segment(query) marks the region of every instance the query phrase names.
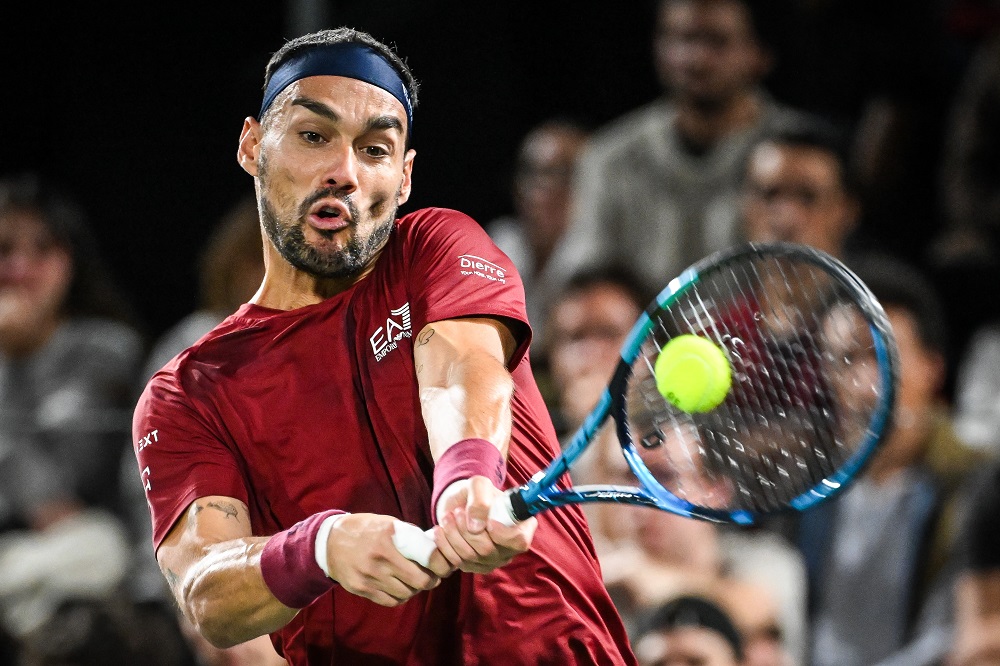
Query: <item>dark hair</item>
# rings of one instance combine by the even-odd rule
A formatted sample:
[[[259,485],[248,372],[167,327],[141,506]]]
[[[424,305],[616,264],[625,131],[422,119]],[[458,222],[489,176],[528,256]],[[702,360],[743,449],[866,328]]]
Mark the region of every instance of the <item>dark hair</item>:
[[[133,325],[137,324],[135,313],[116,285],[100,253],[98,244],[83,210],[70,193],[55,186],[36,173],[27,172],[5,177],[0,182],[0,213],[18,210],[36,215],[54,237],[55,241],[69,253],[72,264],[72,277],[66,298],[60,311],[64,316],[105,317]]]
[[[602,284],[610,284],[620,288],[642,309],[648,305],[653,295],[648,293],[643,284],[634,271],[623,265],[617,264],[601,265],[582,268],[571,276],[561,291],[560,299]]]
[[[801,116],[794,120],[779,124],[759,138],[756,145],[769,144],[813,149],[824,152],[834,157],[838,167],[841,183],[848,193],[855,195],[860,191],[858,181],[851,164],[847,133],[840,127],[820,116]]]
[[[913,316],[921,342],[928,347],[946,355],[949,343],[946,316],[940,294],[928,275],[902,258],[884,252],[868,251],[853,255],[848,263],[849,267],[869,288],[882,305],[887,308],[891,306],[903,308]]]
[[[283,63],[301,52],[308,51],[316,47],[344,43],[359,43],[370,47],[382,55],[397,72],[404,84],[412,108],[415,112],[418,105],[419,84],[403,59],[390,47],[377,40],[366,32],[346,27],[326,29],[299,36],[288,41],[272,55],[266,67],[262,89],[266,90],[272,76]],[[409,142],[410,128],[407,128],[407,142]]]
[[[703,597],[692,595],[684,595],[667,602],[656,609],[648,618],[642,634],[667,631],[683,627],[701,627],[718,633],[729,643],[737,660],[743,660],[743,641],[733,621],[725,611],[715,603]]]
[[[659,0],[658,7],[661,11],[666,5],[682,2],[727,2],[742,6],[746,11],[750,24],[751,33],[761,47],[767,50],[772,50],[778,42],[782,35],[785,27],[779,8],[774,0]]]
[[[211,234],[199,257],[199,281],[200,307],[212,311],[230,313],[236,310],[247,298],[246,294],[238,293],[234,285],[238,283],[237,273],[244,265],[244,259],[258,260],[263,264],[261,232],[256,199],[252,194],[239,200],[227,210]]]

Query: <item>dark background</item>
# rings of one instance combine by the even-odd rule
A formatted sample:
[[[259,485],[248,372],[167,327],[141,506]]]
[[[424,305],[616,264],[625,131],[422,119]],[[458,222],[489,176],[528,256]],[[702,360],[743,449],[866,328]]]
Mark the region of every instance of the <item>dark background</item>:
[[[531,126],[549,116],[569,114],[597,126],[654,98],[659,91],[651,61],[654,0],[632,0],[614,3],[525,0],[489,3],[454,0],[227,2],[207,0],[201,3],[7,3],[0,11],[0,95],[0,173],[33,168],[69,187],[85,205],[115,276],[135,303],[150,335],[156,335],[196,306],[196,256],[216,221],[236,199],[252,190],[252,180],[235,163],[237,143],[244,116],[257,114],[265,61],[285,39],[318,27],[354,26],[398,47],[423,85],[414,128],[415,190],[406,210],[432,205],[459,208],[483,222],[510,210],[507,179],[518,141]],[[768,84],[780,98],[850,119],[861,99],[886,81],[917,91],[931,127],[920,127],[933,151],[946,98],[963,54],[941,52],[937,7],[955,3],[926,0],[837,0],[835,17],[805,31],[786,30],[788,46]],[[914,238],[913,229],[928,230],[935,222],[929,217],[905,220],[907,233],[887,232],[892,239]],[[929,192],[929,182],[913,182],[916,192]],[[924,201],[912,201],[914,210],[927,209]]]
[[[196,254],[214,224],[233,200],[252,190],[252,181],[234,159],[243,119],[259,109],[264,64],[285,38],[298,33],[291,2],[239,3],[207,1],[195,7],[138,3],[126,10],[100,4],[21,5],[0,10],[0,56],[4,62],[0,102],[0,173],[33,168],[67,185],[86,207],[116,277],[136,304],[150,334],[159,333],[195,306]],[[415,190],[406,210],[432,205],[460,208],[482,222],[509,210],[506,176],[518,140],[531,125],[550,114],[572,113],[596,124],[654,97],[657,90],[649,54],[651,2],[628,2],[610,12],[600,4],[381,0],[376,2],[326,2],[324,27],[351,25],[397,46],[422,84],[421,101],[414,120]]]

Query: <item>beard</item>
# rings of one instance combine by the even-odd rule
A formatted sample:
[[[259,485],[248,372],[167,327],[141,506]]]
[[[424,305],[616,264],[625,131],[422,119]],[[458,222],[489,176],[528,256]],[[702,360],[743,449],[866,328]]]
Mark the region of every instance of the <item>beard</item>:
[[[391,200],[387,196],[376,200],[367,213],[373,216],[386,212],[382,220],[375,220],[370,232],[366,236],[360,232],[361,213],[349,196],[343,196],[334,188],[328,188],[312,194],[299,208],[299,217],[294,221],[283,221],[275,210],[270,199],[261,193],[260,204],[262,225],[269,239],[284,259],[297,269],[319,278],[340,279],[357,277],[364,270],[389,237],[397,215],[399,190]],[[312,204],[321,198],[335,197],[345,204],[349,213],[349,228],[353,228],[354,234],[342,249],[326,251],[320,249],[305,239],[303,218]],[[262,183],[266,182],[263,169],[260,174]]]

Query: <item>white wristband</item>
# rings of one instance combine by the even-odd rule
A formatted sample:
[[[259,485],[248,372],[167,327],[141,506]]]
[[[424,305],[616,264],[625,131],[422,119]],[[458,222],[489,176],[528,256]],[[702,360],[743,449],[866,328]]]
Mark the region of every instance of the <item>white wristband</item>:
[[[318,565],[327,577],[330,577],[327,553],[327,544],[330,533],[336,522],[350,514],[345,513],[330,516],[323,520],[317,532],[314,547],[314,553],[316,561]]]

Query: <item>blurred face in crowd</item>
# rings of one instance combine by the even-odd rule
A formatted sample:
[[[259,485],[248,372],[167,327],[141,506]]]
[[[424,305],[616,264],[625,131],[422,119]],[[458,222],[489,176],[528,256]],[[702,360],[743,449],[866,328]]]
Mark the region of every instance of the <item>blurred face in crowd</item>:
[[[858,205],[845,189],[837,157],[819,148],[766,142],[755,148],[748,160],[742,195],[742,211],[747,239],[757,242],[785,241],[808,245],[837,256],[841,256],[846,238],[855,225],[858,217]]]
[[[292,83],[276,99],[263,126],[248,118],[241,137],[239,159],[243,168],[256,178],[263,226],[276,252],[295,269],[319,278],[354,279],[367,269],[388,238],[398,207],[408,199],[414,151],[405,148],[407,118],[402,104],[387,91],[359,80],[336,76],[311,76]]]
[[[522,145],[516,170],[514,188],[514,201],[518,216],[528,234],[537,259],[543,260],[548,257],[567,226],[570,218],[572,181],[578,158],[586,140],[585,134],[567,126],[550,125],[539,128],[529,134]]]
[[[32,211],[13,208],[0,213],[0,346],[6,354],[26,353],[47,339],[60,320],[63,305],[71,283],[73,266],[69,250],[57,241],[45,223]]]
[[[660,5],[654,46],[656,67],[662,83],[679,100],[710,109],[728,102],[731,98],[757,83],[767,70],[767,57],[754,35],[751,18],[743,4],[737,0],[663,0]]]
[[[577,424],[590,410],[610,378],[619,358],[619,353],[625,338],[642,310],[622,287],[608,283],[599,283],[568,294],[554,306],[548,325],[548,344],[550,369],[567,418]]]
[[[652,632],[642,637],[636,645],[636,655],[641,666],[736,666],[740,664],[729,642],[720,634],[710,629],[697,626],[680,626],[667,631]]]
[[[939,400],[945,373],[945,362],[942,354],[929,347],[920,339],[916,320],[909,311],[901,307],[887,304],[885,310],[895,335],[899,353],[899,378],[893,427],[881,449],[877,452],[867,473],[873,478],[889,477],[893,472],[915,463],[924,452],[926,440],[932,426],[933,409]]]

